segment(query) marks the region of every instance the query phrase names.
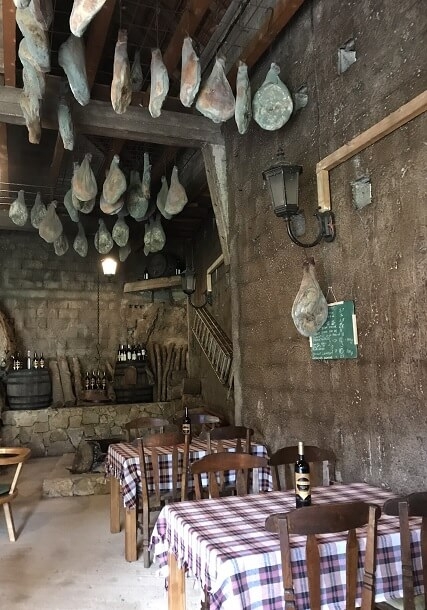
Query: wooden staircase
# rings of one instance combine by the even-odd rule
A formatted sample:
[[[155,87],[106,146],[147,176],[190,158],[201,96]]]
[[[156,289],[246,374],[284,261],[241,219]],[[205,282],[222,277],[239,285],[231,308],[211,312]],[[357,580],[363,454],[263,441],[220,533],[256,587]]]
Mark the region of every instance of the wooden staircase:
[[[231,340],[227,336],[217,322],[204,306],[195,310],[194,315],[192,331],[193,334],[211,365],[220,382],[224,385],[230,386],[232,382],[232,366],[233,352]]]

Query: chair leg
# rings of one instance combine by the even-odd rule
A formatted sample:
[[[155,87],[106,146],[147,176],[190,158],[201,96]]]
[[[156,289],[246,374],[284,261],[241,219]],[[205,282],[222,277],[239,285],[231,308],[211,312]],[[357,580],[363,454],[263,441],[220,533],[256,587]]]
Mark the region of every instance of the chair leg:
[[[8,532],[10,541],[14,542],[15,540],[16,542],[16,536],[11,507],[9,503],[5,503],[3,506],[4,510],[5,518]]]
[[[149,569],[150,565],[150,559],[149,542],[150,544],[149,535],[149,531],[150,517],[149,510],[144,510],[142,516],[143,530],[142,535],[143,533],[143,553],[144,567]]]

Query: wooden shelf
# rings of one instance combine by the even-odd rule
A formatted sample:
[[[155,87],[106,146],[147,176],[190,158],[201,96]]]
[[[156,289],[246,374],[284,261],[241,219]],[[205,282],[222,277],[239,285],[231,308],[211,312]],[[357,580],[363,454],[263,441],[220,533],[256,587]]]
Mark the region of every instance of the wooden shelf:
[[[182,280],[180,275],[175,275],[177,276],[164,277],[125,283],[124,288],[124,293],[136,292],[154,290],[181,286]]]

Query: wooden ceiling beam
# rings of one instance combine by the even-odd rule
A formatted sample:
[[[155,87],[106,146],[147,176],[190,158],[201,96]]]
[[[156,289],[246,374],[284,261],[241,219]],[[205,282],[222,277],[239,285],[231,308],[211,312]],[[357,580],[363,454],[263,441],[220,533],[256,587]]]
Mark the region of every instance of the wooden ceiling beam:
[[[224,144],[220,126],[202,116],[165,111],[157,118],[153,119],[146,108],[129,107],[126,113],[122,115],[116,114],[109,103],[92,100],[86,107],[74,107],[74,125],[82,133],[114,138],[124,134],[128,140],[153,143],[164,145],[199,148],[206,143],[217,144]],[[0,86],[0,121],[12,124],[25,124],[19,101],[22,89]],[[51,92],[47,87],[42,113],[41,121],[42,127],[50,129],[57,129],[58,125],[56,108],[58,92]]]
[[[86,68],[89,90],[91,90],[95,82],[96,75],[103,51],[115,8],[116,0],[107,0],[101,9],[96,15],[89,27],[89,34],[87,40],[85,53],[86,63]],[[50,184],[54,187],[56,186],[65,152],[60,134],[58,133],[53,156],[50,168]]]
[[[15,18],[16,12],[16,8],[12,0],[2,0],[2,14],[3,36],[3,62],[4,84],[7,86],[16,87],[16,22]]]

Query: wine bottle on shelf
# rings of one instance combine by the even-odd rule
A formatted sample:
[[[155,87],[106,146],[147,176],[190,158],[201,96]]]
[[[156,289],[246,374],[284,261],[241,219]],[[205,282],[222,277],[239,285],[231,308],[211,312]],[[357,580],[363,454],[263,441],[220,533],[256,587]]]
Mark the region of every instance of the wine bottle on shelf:
[[[127,344],[126,360],[129,361],[132,359],[132,353],[130,344]]]
[[[27,352],[27,369],[31,369],[32,367],[31,352],[29,349]]]
[[[295,486],[296,508],[305,507],[311,505],[310,469],[309,465],[304,456],[304,442],[298,442],[298,457],[295,463]]]
[[[45,367],[45,360],[43,354],[43,352],[41,352],[39,362],[39,367],[40,369],[44,369]]]
[[[133,345],[132,344],[131,355],[131,359],[132,361],[136,361],[137,359],[137,351],[135,346]]]
[[[33,367],[34,369],[38,369],[39,367],[39,360],[37,354],[37,352],[34,352],[33,361]]]
[[[17,352],[16,359],[16,370],[21,370],[22,368],[22,363],[21,359],[20,352]]]
[[[92,374],[90,380],[90,389],[93,390],[96,388],[96,377],[95,372],[93,369]]]
[[[182,427],[182,431],[184,435],[191,435],[191,419],[188,412],[188,407],[185,407],[184,418],[183,416]]]
[[[104,392],[106,390],[107,386],[107,382],[106,373],[104,369],[101,382],[101,388]]]
[[[86,371],[85,382],[85,389],[88,390],[90,389],[91,385],[91,380],[90,376],[89,371]]]
[[[96,388],[97,390],[101,389],[101,377],[99,369],[98,368],[96,375]]]

